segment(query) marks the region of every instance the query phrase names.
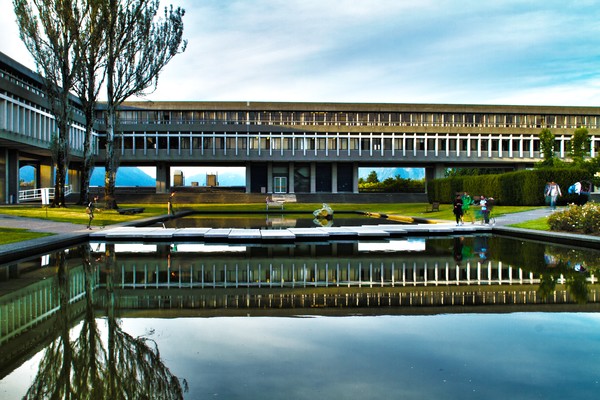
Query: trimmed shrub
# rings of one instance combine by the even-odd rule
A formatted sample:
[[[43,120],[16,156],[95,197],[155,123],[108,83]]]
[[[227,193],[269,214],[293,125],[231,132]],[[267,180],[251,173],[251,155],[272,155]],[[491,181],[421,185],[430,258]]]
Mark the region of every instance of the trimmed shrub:
[[[487,197],[492,197],[496,200],[496,204],[507,205],[543,205],[545,201],[544,190],[547,182],[554,181],[558,183],[564,196],[559,197],[558,204],[563,205],[574,202],[576,197],[567,193],[568,187],[574,183],[580,181],[589,180],[589,173],[583,169],[569,168],[554,169],[554,168],[527,170],[501,174],[485,175],[463,176],[433,180],[427,183],[428,198],[430,202],[437,201],[451,203],[456,193],[467,191],[473,196],[485,195]]]

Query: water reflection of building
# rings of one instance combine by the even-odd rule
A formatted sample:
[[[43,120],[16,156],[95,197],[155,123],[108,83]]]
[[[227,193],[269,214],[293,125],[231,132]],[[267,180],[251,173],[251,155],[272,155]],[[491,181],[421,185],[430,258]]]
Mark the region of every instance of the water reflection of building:
[[[385,242],[381,248],[377,242],[336,242],[323,244],[299,243],[293,246],[250,246],[198,244],[149,244],[141,245],[113,244],[116,254],[116,280],[122,289],[199,288],[224,288],[267,287],[290,288],[328,287],[402,287],[498,285],[529,285],[539,283],[539,275],[515,265],[481,255],[486,252],[487,242],[478,241],[473,256],[464,258],[462,263],[457,264],[452,255],[452,251],[438,253],[426,251],[425,238]],[[598,280],[592,275],[588,279],[591,284]],[[558,283],[565,283],[565,277],[558,277]],[[99,253],[105,249],[100,244]]]
[[[159,310],[184,313],[220,310],[237,312],[268,309],[273,313],[302,309],[301,313],[327,308],[342,310],[370,309],[369,312],[398,313],[430,312],[440,306],[444,312],[452,312],[451,306],[460,306],[463,313],[470,306],[490,306],[492,310],[502,312],[522,307],[574,304],[581,301],[581,293],[575,296],[569,286],[569,277],[552,268],[555,278],[549,290],[540,291],[542,275],[537,271],[503,261],[489,252],[485,258],[468,254],[459,264],[455,260],[452,240],[433,246],[423,238],[385,242],[361,242],[299,243],[295,245],[252,246],[191,243],[167,244],[93,244],[91,253],[92,273],[85,271],[79,249],[68,251],[69,302],[75,306],[83,301],[87,288],[93,291],[96,306],[104,309],[106,298],[104,294],[109,282],[120,307],[128,309]],[[23,334],[29,334],[57,312],[58,306],[56,271],[48,266],[48,255],[15,264],[0,266],[0,345],[4,346]],[[594,274],[577,274],[587,289],[583,293],[589,307],[597,307],[600,302],[600,287]]]

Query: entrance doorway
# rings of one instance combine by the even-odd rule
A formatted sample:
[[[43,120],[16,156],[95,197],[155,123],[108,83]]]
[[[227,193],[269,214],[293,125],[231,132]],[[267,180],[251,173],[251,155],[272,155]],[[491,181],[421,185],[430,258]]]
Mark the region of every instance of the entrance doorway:
[[[287,193],[287,177],[273,177],[274,181],[273,190],[274,193]]]

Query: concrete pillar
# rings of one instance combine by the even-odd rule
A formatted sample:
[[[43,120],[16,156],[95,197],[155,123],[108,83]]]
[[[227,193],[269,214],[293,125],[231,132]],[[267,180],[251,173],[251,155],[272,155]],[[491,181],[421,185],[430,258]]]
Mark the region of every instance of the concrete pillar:
[[[352,185],[353,189],[353,193],[359,193],[358,183],[359,173],[359,168],[357,163],[353,163],[353,174],[352,181],[353,179]]]
[[[6,199],[8,204],[14,204],[18,202],[19,182],[19,152],[16,150],[12,150],[8,149],[6,155],[6,175],[7,179],[6,183],[7,195]]]
[[[446,166],[443,164],[436,164],[435,167],[434,175],[434,179],[440,179],[445,177]]]
[[[294,190],[295,182],[295,178],[294,180],[295,172],[294,162],[290,162],[288,166],[288,192],[291,194],[295,193],[295,188]]]
[[[54,169],[51,160],[44,160],[40,163],[39,170],[39,181],[38,183],[40,188],[46,188],[54,186]]]
[[[162,162],[158,162],[156,168],[156,193],[168,193],[170,189],[170,177],[169,164]]]
[[[273,171],[272,164],[273,163],[269,162],[267,164],[267,193],[273,193]]]
[[[7,174],[6,172],[7,164],[6,166],[7,150],[0,147],[0,202],[5,203],[7,202],[7,191],[6,178]]]
[[[245,191],[246,193],[250,193],[251,191],[251,165],[250,163],[246,163],[245,175],[246,175]]]
[[[429,167],[425,168],[425,192],[427,193],[428,191],[427,186],[429,181],[433,180],[434,179],[439,179],[444,178],[446,167],[444,164],[436,164],[432,167]]]
[[[72,189],[72,192],[77,193],[81,192],[80,191],[80,185],[81,173],[79,169],[75,170],[76,169],[68,169],[67,173],[68,175],[68,184],[70,184]]]
[[[332,166],[332,172],[331,170],[332,176],[332,187],[331,189],[332,193],[337,193],[338,181],[337,167],[337,163],[333,163]]]
[[[310,193],[316,193],[316,163],[312,162],[310,164]]]

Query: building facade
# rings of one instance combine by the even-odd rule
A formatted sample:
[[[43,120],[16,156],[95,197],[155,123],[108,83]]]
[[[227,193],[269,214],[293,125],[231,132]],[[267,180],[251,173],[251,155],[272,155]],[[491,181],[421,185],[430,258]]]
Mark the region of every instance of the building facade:
[[[358,168],[425,168],[427,179],[441,177],[447,168],[471,167],[515,169],[531,168],[540,158],[539,132],[546,127],[555,135],[557,156],[566,159],[572,132],[583,126],[591,132],[590,156],[595,157],[600,153],[600,107],[522,106],[498,105],[253,102],[144,102],[125,102],[119,112],[120,134],[117,153],[123,166],[155,166],[157,171],[156,192],[168,192],[172,186],[172,169],[197,166],[210,167],[241,166],[246,168],[246,193],[358,193]],[[19,168],[30,164],[36,168],[35,187],[53,186],[53,172],[50,145],[56,129],[40,76],[0,52],[0,203],[12,203],[17,199],[20,186]],[[76,192],[84,142],[83,118],[77,100],[73,98],[73,121],[71,127],[69,181]],[[97,122],[93,143],[97,165],[104,165],[104,106],[100,105],[97,111]]]
[[[358,192],[358,167],[421,167],[426,169],[428,178],[442,177],[446,168],[467,167],[490,167],[511,170],[529,168],[540,160],[539,132],[546,127],[556,135],[557,157],[567,158],[570,138],[575,129],[586,126],[591,136],[590,154],[595,157],[600,149],[600,108],[576,107],[406,104],[307,103],[257,102],[127,102],[119,115],[123,132],[120,154],[123,165],[142,165],[150,163],[159,167],[159,179],[165,181],[164,188],[169,186],[167,170],[171,167],[197,165],[245,166],[247,173],[247,191],[277,193]]]

